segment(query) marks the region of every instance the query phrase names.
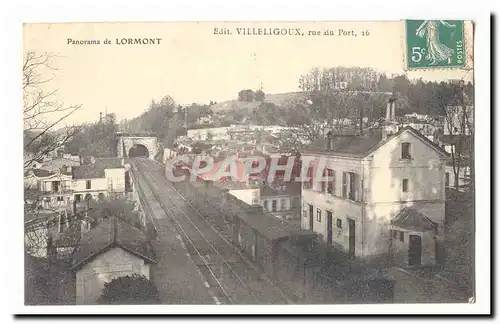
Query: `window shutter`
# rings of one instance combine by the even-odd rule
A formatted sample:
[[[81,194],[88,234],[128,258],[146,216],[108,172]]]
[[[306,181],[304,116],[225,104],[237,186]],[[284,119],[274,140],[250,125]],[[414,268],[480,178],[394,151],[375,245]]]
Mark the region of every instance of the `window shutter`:
[[[342,196],[343,198],[347,198],[347,174],[348,173],[344,172],[341,174],[343,175],[342,184]]]

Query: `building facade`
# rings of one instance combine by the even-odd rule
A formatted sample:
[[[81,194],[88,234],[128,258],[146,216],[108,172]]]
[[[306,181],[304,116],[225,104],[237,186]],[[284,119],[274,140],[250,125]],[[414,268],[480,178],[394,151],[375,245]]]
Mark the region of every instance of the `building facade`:
[[[312,230],[321,235],[325,242],[334,246],[353,257],[365,259],[382,255],[391,255],[405,265],[431,264],[436,262],[436,246],[442,239],[444,219],[445,193],[445,166],[448,156],[444,151],[411,127],[406,127],[398,130],[394,117],[394,103],[389,103],[386,124],[381,130],[362,136],[336,136],[331,133],[321,145],[304,153],[303,157],[308,156],[315,161],[322,157],[326,168],[318,168],[319,163],[313,162],[310,169],[311,181],[303,182],[302,195],[302,228]],[[405,219],[398,217],[404,212],[412,216]]]

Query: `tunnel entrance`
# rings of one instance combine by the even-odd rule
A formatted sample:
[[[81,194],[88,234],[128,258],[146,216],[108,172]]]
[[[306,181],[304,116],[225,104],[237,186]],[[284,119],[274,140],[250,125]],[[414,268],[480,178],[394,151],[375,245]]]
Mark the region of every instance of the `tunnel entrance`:
[[[149,157],[149,153],[147,147],[141,144],[137,144],[130,148],[128,155],[130,158],[135,157],[144,157],[148,158]]]

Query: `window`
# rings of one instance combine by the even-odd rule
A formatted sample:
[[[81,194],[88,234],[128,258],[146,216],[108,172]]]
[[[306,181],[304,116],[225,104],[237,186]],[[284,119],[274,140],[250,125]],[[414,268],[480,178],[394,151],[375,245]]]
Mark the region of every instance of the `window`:
[[[396,240],[397,236],[398,231],[396,230],[392,230],[389,232],[391,232],[391,236],[394,240],[395,238]]]
[[[317,211],[317,221],[320,222],[321,222],[321,209],[318,208]]]
[[[258,194],[255,190],[253,193],[252,191],[252,204],[258,204]]]
[[[272,200],[272,212],[276,212],[277,210],[277,200]]]
[[[342,221],[341,219],[337,219],[336,222],[336,227],[340,229],[342,229]]]
[[[401,231],[399,233],[399,238],[401,242],[404,242],[404,233],[405,232]]]
[[[445,174],[445,186],[448,187],[450,186],[450,174],[451,173],[447,172]]]
[[[91,180],[86,180],[86,189],[91,189]]]
[[[401,144],[401,159],[403,159],[408,160],[412,158],[410,148],[411,150],[411,144],[407,142],[405,142]]]
[[[359,183],[357,174],[350,172],[343,172],[342,193],[343,198],[349,199],[352,200],[357,200],[358,198],[358,191],[357,184]]]
[[[304,204],[303,207],[303,217],[306,218],[307,218],[308,215],[307,214],[308,209],[306,204]]]
[[[285,199],[281,199],[280,202],[280,210],[285,210],[286,208],[286,203]]]
[[[402,191],[404,192],[408,192],[409,180],[407,179],[403,179],[402,182]]]
[[[327,183],[326,193],[333,195],[335,194],[335,171],[330,169],[326,169]]]
[[[64,197],[62,196],[58,196],[57,199],[57,201],[64,201]]]
[[[75,200],[76,202],[80,202],[81,200],[81,194],[76,194],[75,196]]]
[[[268,211],[268,202],[266,199],[264,202],[264,210],[267,211]]]

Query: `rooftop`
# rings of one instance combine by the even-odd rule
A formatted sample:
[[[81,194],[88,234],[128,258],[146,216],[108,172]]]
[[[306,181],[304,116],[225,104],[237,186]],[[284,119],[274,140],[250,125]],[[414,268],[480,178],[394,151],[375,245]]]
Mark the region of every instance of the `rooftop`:
[[[105,178],[105,169],[112,169],[123,168],[122,159],[120,158],[96,158],[94,162],[89,164],[82,165],[74,167],[72,170],[73,179],[82,179],[101,178]]]
[[[301,183],[299,182],[290,182],[279,186],[271,186],[267,185],[262,187],[261,190],[261,197],[285,196],[300,196],[301,194]]]
[[[365,135],[340,134],[336,134],[333,136],[334,144],[334,150],[327,149],[327,138],[321,138],[312,143],[305,151],[308,153],[326,153],[334,155],[350,156],[355,157],[364,157],[385,144],[405,131],[409,131],[424,142],[442,154],[448,156],[448,155],[443,149],[416,130],[410,126],[404,126],[396,133],[389,136],[384,140],[382,138],[382,128],[374,128],[366,130]]]
[[[438,225],[422,213],[411,207],[407,207],[400,211],[398,215],[391,221],[391,224],[398,227],[411,230],[415,230],[422,231],[420,230],[428,231],[433,231],[436,227]]]
[[[73,254],[72,263],[73,268],[77,268],[90,261],[98,255],[114,247],[118,247],[134,255],[143,259],[147,262],[152,263],[156,263],[156,257],[149,240],[143,231],[127,222],[115,217],[110,217],[105,219],[94,228],[82,236],[80,243]]]

